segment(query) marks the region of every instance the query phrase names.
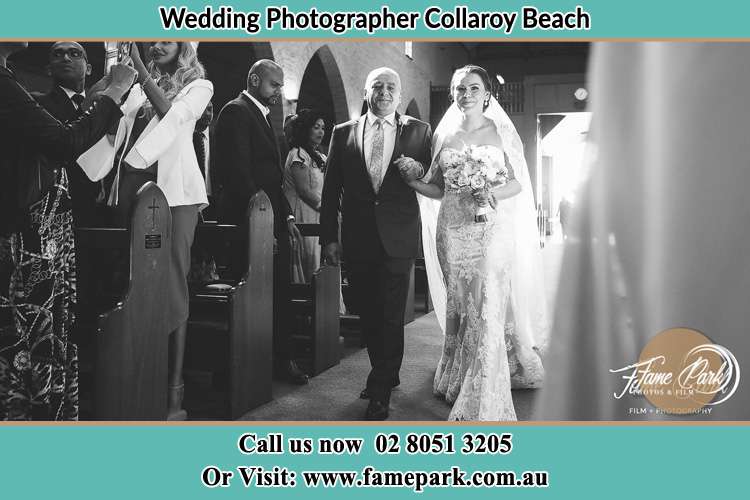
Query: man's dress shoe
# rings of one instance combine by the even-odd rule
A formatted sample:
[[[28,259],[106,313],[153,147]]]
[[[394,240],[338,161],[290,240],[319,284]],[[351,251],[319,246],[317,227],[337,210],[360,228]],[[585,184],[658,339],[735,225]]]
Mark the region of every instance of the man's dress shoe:
[[[386,420],[389,415],[389,410],[388,405],[376,400],[371,400],[369,404],[365,413],[365,419],[369,421],[379,421]]]
[[[274,370],[276,378],[297,385],[304,385],[309,383],[309,376],[302,371],[293,360],[285,360],[278,364]]]
[[[370,397],[369,390],[366,388],[361,391],[361,392],[359,396],[360,399],[370,399]],[[400,381],[401,380],[397,379],[392,383],[392,388],[396,388],[400,385]]]

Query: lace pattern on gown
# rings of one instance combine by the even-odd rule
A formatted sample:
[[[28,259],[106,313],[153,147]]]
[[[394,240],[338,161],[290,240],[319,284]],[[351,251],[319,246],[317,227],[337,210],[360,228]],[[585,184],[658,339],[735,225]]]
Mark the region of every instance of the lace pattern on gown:
[[[437,223],[437,251],[447,289],[446,332],[443,351],[434,379],[434,392],[454,404],[449,419],[493,421],[516,420],[510,388],[540,387],[543,377],[541,361],[533,347],[525,344],[516,332],[513,317],[514,305],[511,278],[511,266],[514,255],[512,203],[501,201],[486,223],[474,223],[476,206],[470,190],[446,188]],[[495,146],[480,146],[488,149],[496,161],[504,161],[503,151]],[[453,148],[444,148],[438,160],[442,170],[461,167],[443,161],[443,152]]]

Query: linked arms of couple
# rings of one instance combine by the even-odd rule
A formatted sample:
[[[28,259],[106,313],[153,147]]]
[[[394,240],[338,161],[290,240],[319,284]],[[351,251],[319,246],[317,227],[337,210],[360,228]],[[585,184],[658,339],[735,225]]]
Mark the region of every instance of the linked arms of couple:
[[[412,158],[402,155],[394,161],[404,182],[409,185],[424,176],[426,169],[422,163]],[[341,245],[337,242],[330,242],[323,247],[323,257],[327,263],[338,266],[341,262],[342,258],[342,254]]]

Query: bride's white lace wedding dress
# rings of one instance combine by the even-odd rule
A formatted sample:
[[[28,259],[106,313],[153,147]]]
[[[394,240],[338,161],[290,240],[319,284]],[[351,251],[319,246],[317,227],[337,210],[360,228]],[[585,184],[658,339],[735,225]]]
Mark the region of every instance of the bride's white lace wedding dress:
[[[541,387],[544,371],[535,347],[529,337],[517,334],[513,311],[518,311],[513,292],[513,263],[517,249],[514,227],[517,218],[513,213],[517,205],[513,198],[499,201],[486,223],[476,223],[474,219],[477,207],[469,187],[455,189],[446,182],[445,193],[437,216],[436,237],[437,254],[447,291],[445,339],[442,355],[434,378],[434,391],[453,405],[449,420],[517,420],[510,389]],[[450,177],[449,169],[462,167],[460,159],[465,150],[445,147],[439,153],[436,159],[445,179]],[[505,163],[504,150],[493,145],[477,146],[495,162]]]

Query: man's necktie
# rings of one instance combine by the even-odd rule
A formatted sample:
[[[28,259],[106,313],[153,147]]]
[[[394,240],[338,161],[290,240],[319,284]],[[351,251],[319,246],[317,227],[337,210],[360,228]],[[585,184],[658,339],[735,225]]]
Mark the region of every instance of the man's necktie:
[[[372,138],[372,148],[370,158],[370,164],[369,169],[373,188],[376,193],[379,191],[383,159],[384,145],[383,119],[379,119],[374,122],[374,132]]]
[[[75,94],[70,97],[71,101],[75,104],[77,113],[79,115],[83,113],[84,111],[82,108],[83,103],[85,99],[83,95],[79,94]]]

